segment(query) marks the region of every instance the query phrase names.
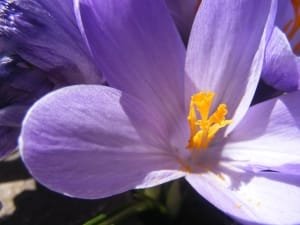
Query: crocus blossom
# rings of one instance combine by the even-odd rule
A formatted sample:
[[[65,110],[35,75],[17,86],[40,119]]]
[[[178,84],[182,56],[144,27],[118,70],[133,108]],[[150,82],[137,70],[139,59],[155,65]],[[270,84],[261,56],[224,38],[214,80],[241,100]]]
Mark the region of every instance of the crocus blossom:
[[[98,83],[102,82],[101,77],[90,60],[88,50],[85,46],[76,23],[75,16],[73,10],[73,4],[72,0],[66,0],[62,1],[58,0],[5,0],[0,2],[0,37],[5,46],[3,46],[5,51],[14,52],[33,65],[45,71],[53,71],[52,76],[53,80],[55,76],[59,80],[64,79],[64,82],[71,83]]]
[[[217,1],[203,0],[194,21],[188,45],[186,50],[164,1],[140,0],[82,0],[76,2],[76,13],[82,32],[97,65],[104,75],[111,87],[92,85],[79,85],[63,88],[44,97],[33,105],[24,119],[20,139],[21,155],[28,169],[35,178],[50,189],[71,196],[90,199],[107,197],[135,188],[148,188],[175,179],[183,177],[207,200],[240,222],[258,224],[300,224],[299,203],[300,199],[299,174],[300,153],[299,108],[299,92],[288,94],[250,107],[262,68],[267,40],[271,33],[276,12],[276,1]]]
[[[22,120],[26,112],[33,103],[40,97],[56,88],[72,84],[85,83],[101,84],[103,81],[102,75],[98,72],[90,58],[87,47],[85,45],[78,28],[73,10],[73,4],[72,0],[60,1],[36,0],[29,0],[7,1],[0,1],[0,110],[0,158],[6,155],[17,147],[17,139],[19,135]]]

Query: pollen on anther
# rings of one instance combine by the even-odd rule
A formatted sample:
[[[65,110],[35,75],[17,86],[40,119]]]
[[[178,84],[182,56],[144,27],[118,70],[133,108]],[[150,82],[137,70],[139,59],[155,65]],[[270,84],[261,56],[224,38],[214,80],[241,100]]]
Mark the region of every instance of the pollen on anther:
[[[190,128],[190,137],[188,143],[186,147],[190,150],[199,150],[206,149],[209,145],[219,130],[224,127],[230,124],[233,121],[225,119],[228,112],[227,105],[223,103],[218,106],[215,112],[213,112],[210,116],[210,112],[215,94],[216,93],[210,92],[199,92],[191,97],[189,112],[187,118]]]

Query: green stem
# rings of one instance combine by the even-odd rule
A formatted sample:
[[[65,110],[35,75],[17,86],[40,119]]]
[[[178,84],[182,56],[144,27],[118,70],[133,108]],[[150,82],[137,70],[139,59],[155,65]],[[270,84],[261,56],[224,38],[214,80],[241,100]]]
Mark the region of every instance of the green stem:
[[[110,215],[100,214],[100,215],[85,223],[82,225],[110,225],[117,224],[117,223],[134,215],[148,210],[155,209],[160,209],[158,210],[162,213],[166,213],[166,208],[160,204],[148,198],[141,201],[136,202],[117,212]]]
[[[154,207],[153,203],[147,200],[146,201],[140,202],[138,202],[127,208],[114,215],[110,217],[106,220],[101,223],[97,224],[100,225],[110,225],[115,224],[135,214],[154,208]]]
[[[83,225],[96,225],[98,224],[107,218],[107,215],[105,214],[101,214],[97,216],[84,223]]]

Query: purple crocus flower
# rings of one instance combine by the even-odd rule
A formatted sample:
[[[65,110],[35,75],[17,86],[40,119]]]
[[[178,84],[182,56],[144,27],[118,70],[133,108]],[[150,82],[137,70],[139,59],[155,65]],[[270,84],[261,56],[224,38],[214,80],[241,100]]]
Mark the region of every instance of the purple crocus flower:
[[[62,1],[58,0],[5,0],[0,2],[0,37],[4,44],[4,51],[16,53],[31,64],[44,71],[52,72],[52,79],[56,78],[60,82],[65,82],[70,84],[75,83],[101,83],[103,80],[94,66],[91,60],[87,49],[81,36],[78,28],[73,10],[73,0],[66,0]]]
[[[217,1],[203,0],[197,13],[186,50],[171,18],[164,1],[142,0],[83,0],[76,3],[76,11],[81,29],[92,53],[96,64],[103,73],[111,87],[92,85],[80,85],[63,88],[44,97],[33,105],[24,120],[20,138],[21,155],[31,174],[50,189],[71,196],[90,199],[107,197],[135,188],[148,188],[175,179],[183,177],[204,197],[217,207],[241,222],[257,224],[300,224],[300,209],[299,164],[300,160],[299,101],[299,91],[249,107],[261,73],[266,43],[271,31],[276,11],[275,1]]]
[[[26,112],[33,103],[40,97],[56,88],[72,84],[87,83],[102,84],[103,78],[94,66],[76,23],[72,0],[59,1],[37,0],[5,0],[0,2],[0,103],[0,158],[6,155],[17,147],[17,139],[20,132],[20,128],[22,120]]]

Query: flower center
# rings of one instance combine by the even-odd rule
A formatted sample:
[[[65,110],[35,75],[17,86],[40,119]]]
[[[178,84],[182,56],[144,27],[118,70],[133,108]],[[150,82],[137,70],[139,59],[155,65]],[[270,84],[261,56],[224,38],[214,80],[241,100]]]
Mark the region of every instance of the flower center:
[[[291,0],[292,5],[294,13],[294,18],[288,21],[286,25],[284,26],[283,30],[286,34],[289,40],[292,40],[295,36],[300,27],[300,0]],[[294,47],[293,49],[295,53],[300,53],[300,42],[298,42]]]
[[[207,148],[219,130],[224,127],[232,123],[232,120],[226,120],[226,116],[228,111],[226,104],[219,104],[215,112],[210,115],[210,111],[215,94],[214,92],[200,92],[191,96],[189,112],[187,119],[190,127],[190,137],[186,148],[192,151],[199,151]]]

